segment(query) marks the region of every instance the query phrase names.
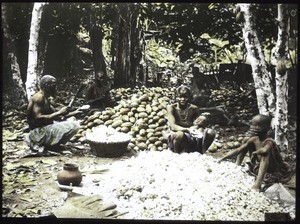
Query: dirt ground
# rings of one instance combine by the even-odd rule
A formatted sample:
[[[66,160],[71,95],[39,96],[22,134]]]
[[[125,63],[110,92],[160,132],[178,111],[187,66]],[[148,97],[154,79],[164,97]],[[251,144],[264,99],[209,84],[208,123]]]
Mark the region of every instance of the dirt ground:
[[[21,114],[21,118],[15,116],[15,112],[4,113],[6,120],[1,121],[3,125],[2,132],[2,217],[47,217],[53,215],[53,211],[63,205],[71,192],[62,190],[58,187],[57,178],[57,174],[62,168],[64,163],[75,163],[79,165],[80,171],[93,166],[104,166],[120,160],[128,158],[134,155],[134,153],[130,153],[119,158],[105,158],[97,157],[91,153],[89,145],[78,142],[71,143],[60,149],[50,156],[36,157],[27,157],[30,150],[25,141],[24,127],[27,125],[25,115],[18,111],[17,113]],[[223,147],[226,143],[236,143],[241,134],[245,132],[248,128],[244,126],[238,127],[225,127],[215,126],[214,128],[217,132],[217,139],[221,146],[214,152],[206,152],[210,155],[219,158],[233,148]],[[291,139],[291,149],[285,160],[294,167],[296,167],[296,131],[293,131]],[[295,197],[296,183],[295,176],[286,186],[290,193]],[[97,180],[93,180],[89,179],[89,173],[83,172],[83,184],[93,184],[97,185]]]
[[[119,160],[128,158],[134,155],[133,153],[128,153],[122,157],[118,158],[103,158],[94,156],[91,152],[88,144],[74,143],[70,143],[60,150],[57,155],[53,155],[40,157],[26,157],[29,151],[29,149],[24,139],[24,133],[19,132],[18,135],[14,135],[15,139],[10,140],[6,137],[3,142],[3,161],[2,170],[3,178],[2,182],[3,186],[2,203],[2,217],[43,217],[52,215],[54,209],[63,205],[70,192],[62,190],[58,187],[57,178],[57,174],[62,168],[64,163],[74,163],[78,164],[81,170],[93,166],[99,166],[111,164]],[[238,128],[233,131],[226,132],[228,136],[223,136],[224,141],[231,136],[244,132],[244,128]],[[213,153],[208,152],[211,156],[219,158],[229,150],[219,150]],[[295,177],[294,183],[290,182],[289,192],[295,196]],[[83,179],[88,179],[88,173],[83,173]],[[94,184],[97,184],[94,179]]]

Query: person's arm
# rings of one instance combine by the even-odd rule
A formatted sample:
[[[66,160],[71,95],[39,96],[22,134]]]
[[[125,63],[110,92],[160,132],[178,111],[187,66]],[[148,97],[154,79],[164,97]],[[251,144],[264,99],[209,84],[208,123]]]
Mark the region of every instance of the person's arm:
[[[251,154],[256,155],[262,155],[267,153],[271,150],[273,142],[269,141],[271,142],[267,142],[267,144],[266,144],[262,147],[258,149]]]
[[[249,138],[249,140],[243,144],[239,147],[229,152],[217,162],[220,162],[227,159],[232,158],[238,155],[249,148],[251,146],[252,142]]]
[[[45,108],[45,99],[43,98],[37,98],[33,100],[32,113],[33,116],[38,123],[52,123],[54,119],[59,118],[57,117],[65,115],[68,112],[68,108],[69,107],[65,106],[59,110],[49,114],[45,114],[44,112]]]
[[[216,111],[224,113],[225,112],[223,108],[221,107],[215,107],[203,108],[204,107],[200,108],[199,109],[200,112],[205,112]]]
[[[189,132],[189,128],[183,127],[179,125],[176,124],[176,120],[174,116],[174,106],[172,105],[168,105],[167,108],[167,116],[170,128],[172,129],[170,130],[177,131],[182,131]]]

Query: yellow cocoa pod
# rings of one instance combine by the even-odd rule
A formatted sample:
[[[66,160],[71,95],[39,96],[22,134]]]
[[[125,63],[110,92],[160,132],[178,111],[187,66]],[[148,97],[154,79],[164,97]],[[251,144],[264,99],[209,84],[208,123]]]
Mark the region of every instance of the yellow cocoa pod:
[[[141,129],[146,129],[147,130],[148,129],[148,125],[143,123],[142,123],[138,125],[138,128]]]
[[[159,125],[155,124],[150,124],[149,127],[150,129],[154,129]]]
[[[93,123],[95,122],[92,121],[87,124],[87,128],[91,128],[97,125]]]
[[[135,131],[134,133],[131,129],[128,133],[129,135],[134,136],[135,136]]]
[[[134,124],[136,122],[136,118],[135,117],[131,117],[130,116],[129,121]]]
[[[149,142],[154,143],[159,140],[158,139],[157,137],[150,137],[149,140]]]
[[[150,148],[149,146],[149,150],[152,151],[157,151],[157,147],[154,145],[153,144]]]
[[[146,132],[147,133],[145,129],[141,129],[139,132],[140,136],[146,136]]]
[[[154,132],[154,136],[159,137],[163,134],[160,132]]]
[[[136,144],[134,144],[131,142],[129,142],[128,147],[128,149],[133,149],[135,145]]]
[[[102,118],[103,121],[106,121],[110,119],[110,115],[103,115]]]
[[[236,16],[236,21],[237,23],[241,23],[244,22],[244,17],[242,12],[241,11],[237,13]]]
[[[129,108],[121,108],[120,110],[120,114],[122,114],[123,115],[128,113],[131,109]]]
[[[121,126],[121,124],[124,122],[120,119],[116,119],[118,120],[113,121],[113,123],[111,124],[113,128],[115,128]]]
[[[91,120],[92,121],[99,117],[98,115],[94,114],[90,116],[86,121],[88,124]]]
[[[122,115],[122,121],[126,122],[129,121],[129,116],[127,115]]]
[[[147,138],[145,137],[143,137],[139,135],[137,135],[136,140],[138,142],[146,142],[147,140]]]
[[[128,133],[130,131],[129,127],[124,127],[126,126],[122,127],[121,128],[121,132]]]
[[[104,123],[101,119],[98,118],[94,120],[94,122],[96,125],[100,125]]]
[[[107,109],[103,112],[106,112],[106,114],[111,116],[115,114],[116,113],[114,109],[112,108],[105,108]]]
[[[148,148],[146,144],[147,143],[140,142],[142,143],[138,143],[137,146],[138,146],[140,150],[146,150]]]
[[[155,128],[155,132],[161,132],[167,128],[164,126],[157,126],[159,127]]]
[[[107,126],[111,125],[113,122],[113,120],[108,120],[104,122],[104,125]]]
[[[156,106],[153,106],[152,109],[152,111],[156,112],[160,109]]]
[[[145,112],[146,111],[144,107],[139,107],[137,108],[137,112],[141,113],[139,112]]]
[[[158,146],[162,146],[162,142],[161,141],[157,141],[153,144],[158,147]]]
[[[159,120],[160,118],[160,116],[157,116],[157,115],[153,117],[153,119],[155,122]]]
[[[131,131],[136,132],[140,131],[139,130],[139,126],[135,126],[131,128]]]
[[[131,112],[135,114],[137,113],[137,108],[133,107],[132,109],[131,107]]]
[[[148,123],[149,125],[154,123],[154,120],[151,118],[149,118]]]
[[[121,125],[121,127],[130,127],[130,129],[133,125],[133,123],[129,122],[123,122]]]
[[[164,118],[160,118],[158,121],[158,125],[161,126],[167,123],[167,120]]]
[[[110,119],[114,120],[115,118],[119,118],[120,117],[119,113],[117,113],[112,115],[111,114]]]
[[[148,103],[146,106],[146,109],[145,109],[148,115],[149,114],[152,112],[152,109],[150,105]]]
[[[129,111],[127,115],[129,116],[127,117],[131,117],[135,115],[134,114],[132,111]]]
[[[149,117],[147,116],[149,115],[145,112],[142,112],[138,114],[138,117],[143,118]]]
[[[141,101],[148,101],[149,99],[149,98],[148,94],[144,94],[138,99]]]
[[[147,132],[147,137],[148,139],[153,136],[153,132]]]

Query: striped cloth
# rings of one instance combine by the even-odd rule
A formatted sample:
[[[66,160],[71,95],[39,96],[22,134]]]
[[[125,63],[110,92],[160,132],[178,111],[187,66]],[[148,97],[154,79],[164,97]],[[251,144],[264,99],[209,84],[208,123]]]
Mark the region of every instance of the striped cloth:
[[[77,121],[61,121],[63,122],[58,122],[45,126],[37,128],[34,129],[29,132],[29,144],[31,145],[46,146],[53,146],[67,143],[76,133],[80,126],[79,122]]]

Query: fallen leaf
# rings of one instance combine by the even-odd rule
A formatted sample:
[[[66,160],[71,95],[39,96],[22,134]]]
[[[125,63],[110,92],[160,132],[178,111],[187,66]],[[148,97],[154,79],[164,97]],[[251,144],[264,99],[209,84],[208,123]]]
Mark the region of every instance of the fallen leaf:
[[[12,132],[11,132],[8,130],[3,130],[2,134],[3,140],[12,141],[12,140],[16,140],[18,137],[20,133]]]
[[[20,199],[27,202],[31,202],[33,200],[30,198],[24,197],[20,197]]]
[[[57,163],[55,160],[51,159],[45,159],[41,160],[42,163],[52,165],[56,165]]]

